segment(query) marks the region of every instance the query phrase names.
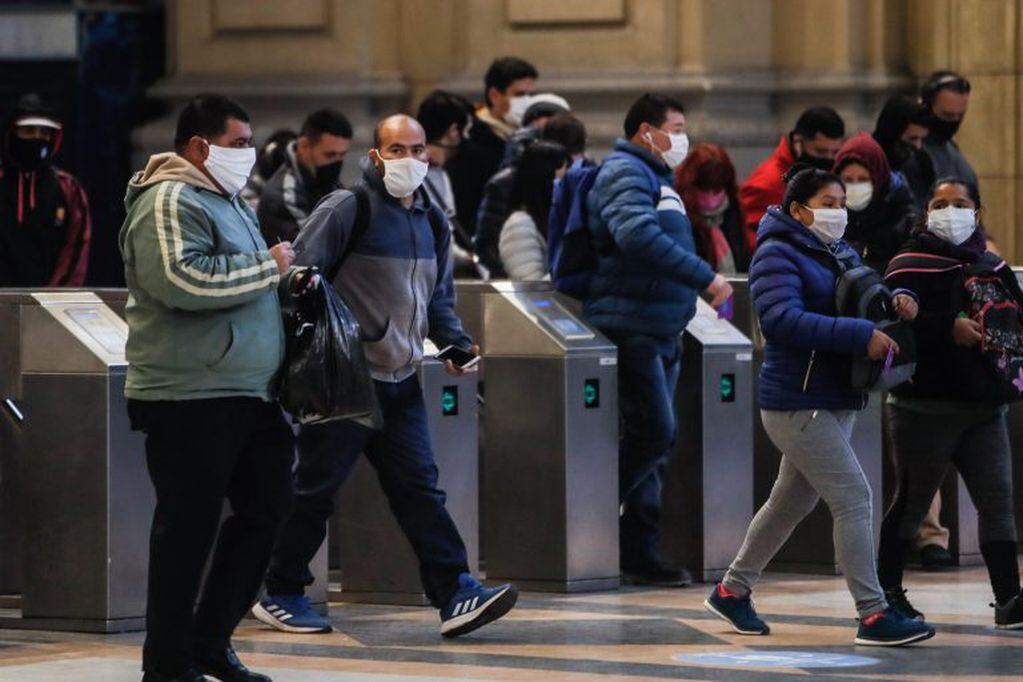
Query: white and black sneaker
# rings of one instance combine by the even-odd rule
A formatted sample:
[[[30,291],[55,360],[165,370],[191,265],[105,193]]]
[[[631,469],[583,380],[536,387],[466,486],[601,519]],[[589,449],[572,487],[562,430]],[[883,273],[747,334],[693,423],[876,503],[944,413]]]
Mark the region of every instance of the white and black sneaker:
[[[506,615],[515,605],[518,595],[517,589],[512,585],[506,584],[493,588],[487,588],[466,572],[459,577],[459,587],[456,593],[441,611],[441,633],[444,637],[451,638],[469,633]]]

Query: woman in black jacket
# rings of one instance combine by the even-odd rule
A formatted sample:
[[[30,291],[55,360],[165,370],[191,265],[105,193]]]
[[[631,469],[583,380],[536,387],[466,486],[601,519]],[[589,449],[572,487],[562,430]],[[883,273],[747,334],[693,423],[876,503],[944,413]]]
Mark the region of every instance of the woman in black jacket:
[[[952,465],[960,472],[977,509],[981,550],[996,599],[995,624],[1002,629],[1023,629],[1023,603],[1017,559],[1017,542],[1012,493],[1011,451],[1007,433],[1005,395],[1000,389],[1007,383],[980,348],[999,340],[972,317],[965,283],[972,276],[989,277],[993,292],[1005,292],[1004,299],[1023,305],[1023,296],[1013,273],[1003,260],[985,251],[984,233],[978,226],[980,203],[976,190],[958,178],[937,180],[930,194],[925,223],[889,265],[885,281],[893,291],[908,291],[919,300],[919,313],[914,323],[917,340],[917,371],[912,381],[895,388],[889,398],[892,452],[898,483],[897,495],[882,524],[879,558],[879,579],[889,601],[909,617],[923,618],[906,598],[902,578],[905,555],[934,496]]]

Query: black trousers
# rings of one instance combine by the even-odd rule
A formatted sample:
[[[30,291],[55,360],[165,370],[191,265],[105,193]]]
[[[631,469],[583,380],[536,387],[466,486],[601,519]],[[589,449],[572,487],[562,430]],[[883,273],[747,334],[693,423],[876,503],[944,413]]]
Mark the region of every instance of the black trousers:
[[[146,620],[147,635],[143,651],[143,669],[175,674],[191,666],[194,646],[226,647],[232,633],[258,593],[279,528],[289,512],[292,498],[291,471],[294,456],[293,435],[277,406],[252,397],[178,401],[129,401],[128,410],[134,429],[145,432],[147,463],[157,500],[151,529]],[[201,599],[197,603],[202,577],[212,550],[212,559]],[[221,523],[225,498],[230,502],[231,515]]]

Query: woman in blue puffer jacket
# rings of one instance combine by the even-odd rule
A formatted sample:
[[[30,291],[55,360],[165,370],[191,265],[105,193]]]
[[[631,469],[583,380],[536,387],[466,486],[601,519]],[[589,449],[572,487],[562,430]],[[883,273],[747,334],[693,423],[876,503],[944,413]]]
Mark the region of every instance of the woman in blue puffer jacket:
[[[835,297],[839,255],[845,257],[852,248],[841,240],[847,222],[844,185],[836,175],[816,169],[795,167],[790,173],[782,206],[771,207],[759,224],[756,250],[750,269],[750,291],[766,342],[758,396],[765,430],[782,455],[778,476],[767,503],[756,513],[737,557],[705,603],[708,610],[729,622],[739,634],[767,634],[770,628],[757,616],[749,596],[764,568],[798,524],[823,497],[833,516],[836,556],[861,619],[856,644],[883,646],[901,645],[929,638],[935,632],[924,623],[910,620],[888,604],[877,577],[872,522],[871,490],[849,441],[857,411],[866,406],[866,395],[850,387],[851,358],[865,355],[876,361],[899,351],[896,343],[867,320],[837,316]],[[899,293],[892,304],[902,317],[913,318],[918,310],[913,297]]]

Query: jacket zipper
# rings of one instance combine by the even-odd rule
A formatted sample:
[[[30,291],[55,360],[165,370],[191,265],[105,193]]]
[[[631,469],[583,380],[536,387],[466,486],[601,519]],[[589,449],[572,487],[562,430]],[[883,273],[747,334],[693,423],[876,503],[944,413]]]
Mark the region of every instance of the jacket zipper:
[[[412,336],[417,318],[418,308],[418,299],[415,282],[415,278],[417,270],[418,262],[417,245],[414,225],[411,212],[407,212],[407,217],[410,230],[412,245],[412,265],[410,279],[410,284],[412,291],[412,314],[408,332],[409,350],[409,356],[408,363],[412,362],[414,358],[414,349]]]
[[[811,350],[811,353],[806,371],[802,387],[802,391],[806,393],[808,389],[808,386],[812,369],[815,359],[816,350]]]

